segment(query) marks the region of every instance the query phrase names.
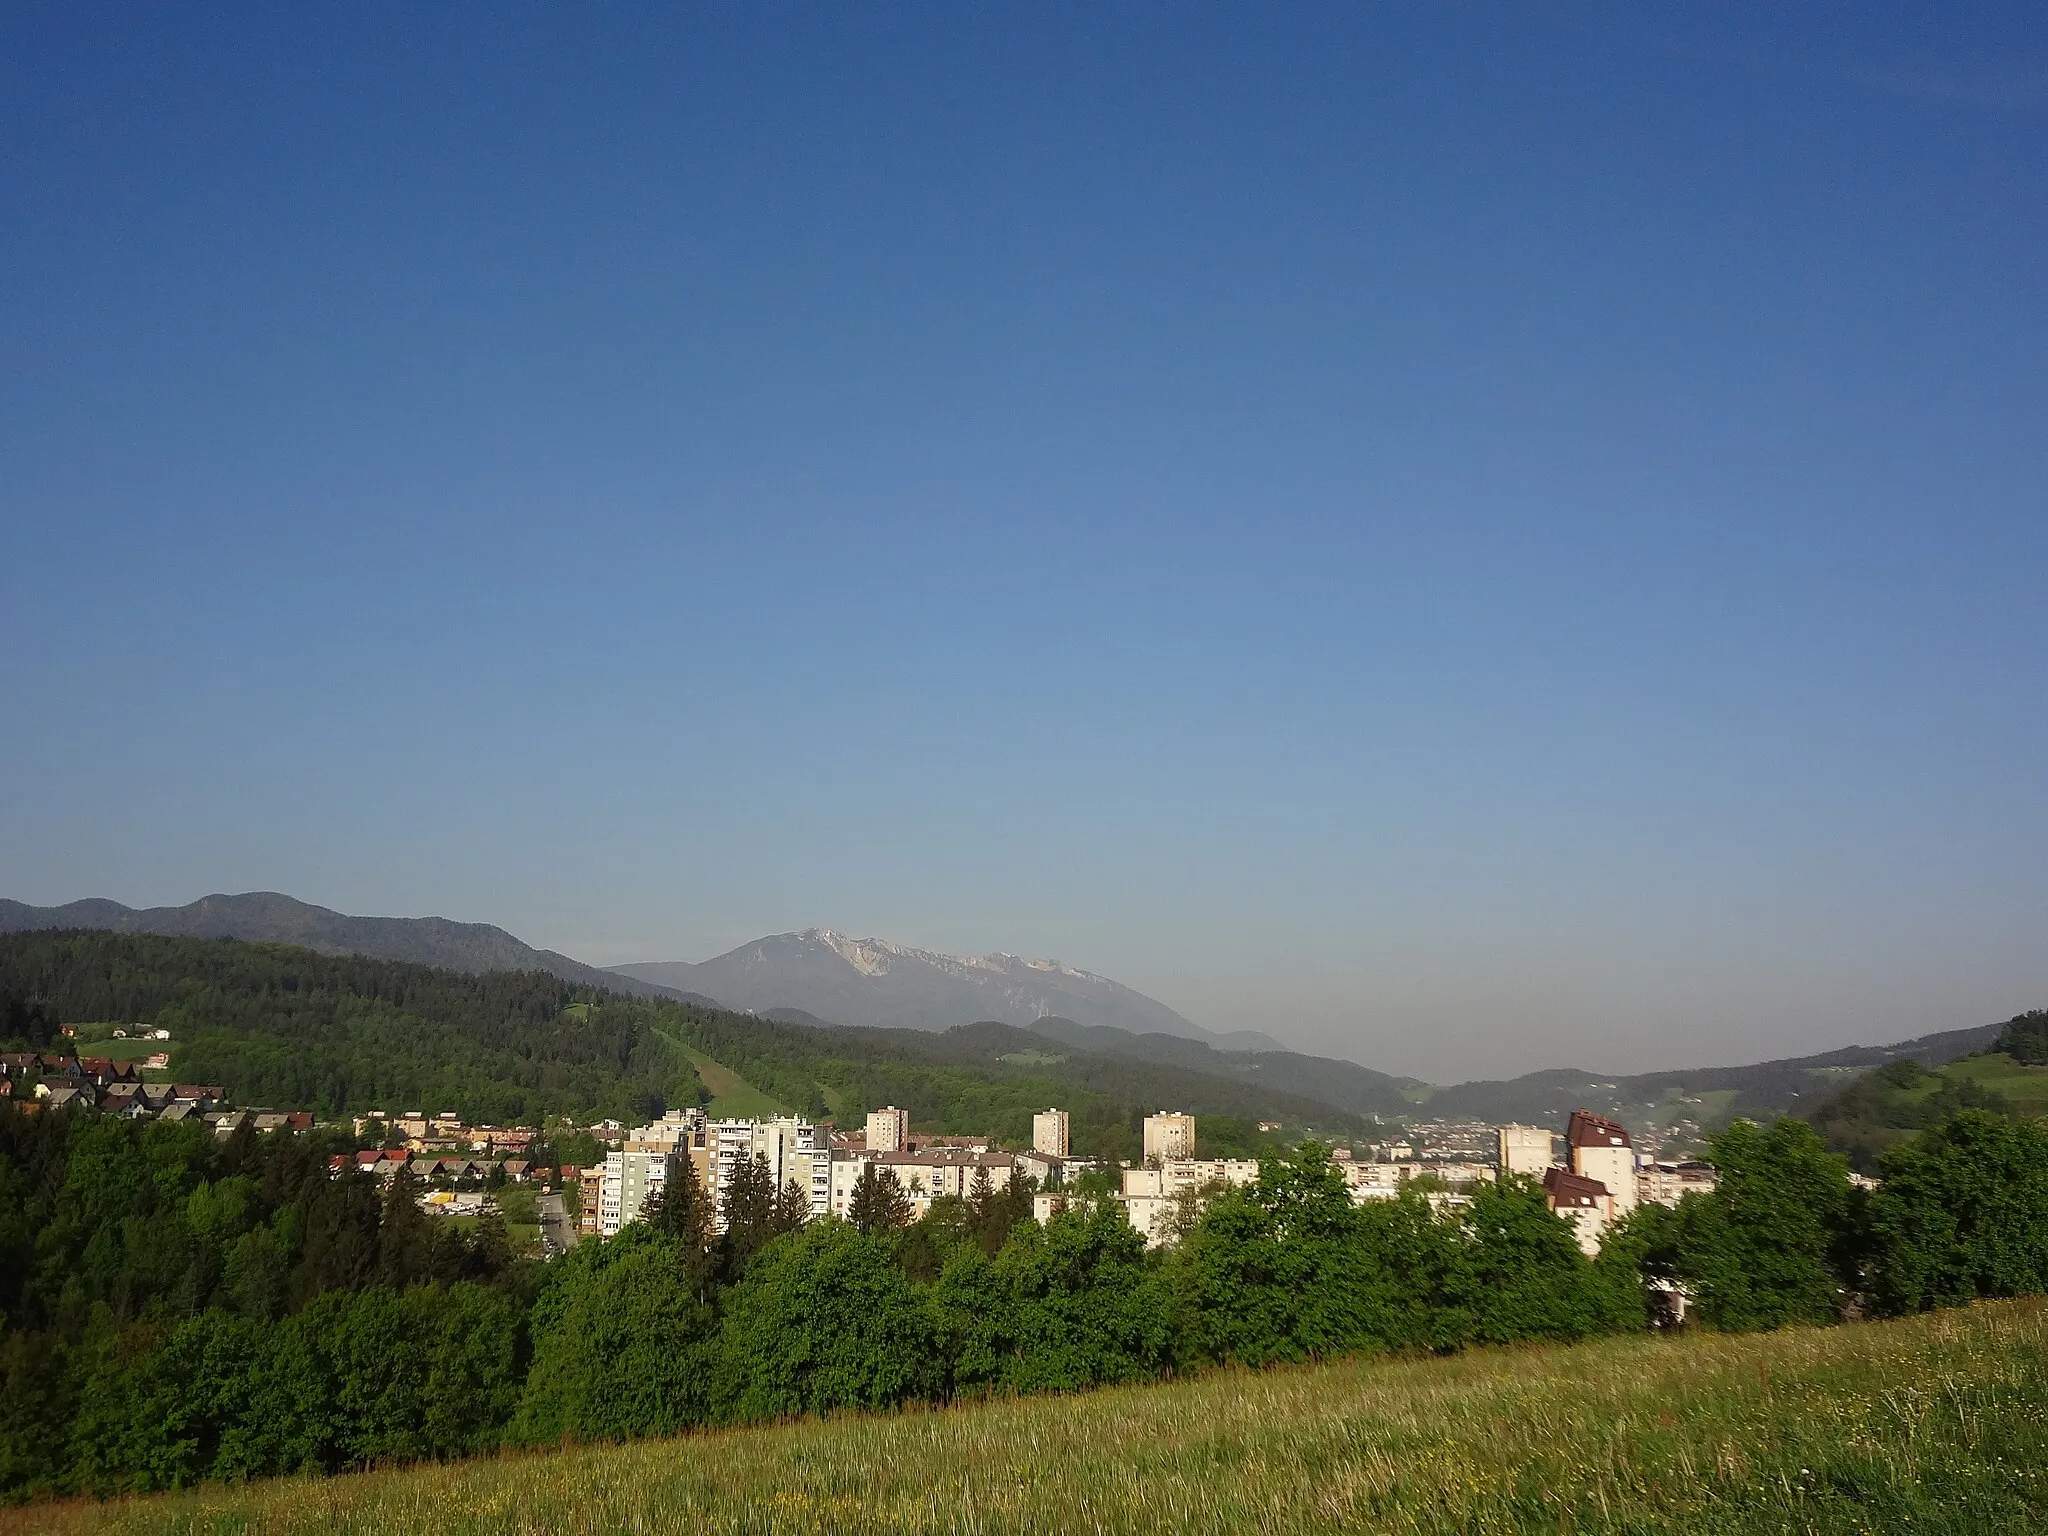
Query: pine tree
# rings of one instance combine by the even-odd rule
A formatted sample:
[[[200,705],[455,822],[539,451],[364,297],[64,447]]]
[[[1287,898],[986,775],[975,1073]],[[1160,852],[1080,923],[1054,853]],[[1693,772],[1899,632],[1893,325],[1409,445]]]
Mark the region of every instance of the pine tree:
[[[769,1226],[772,1236],[802,1229],[810,1219],[810,1202],[808,1194],[795,1180],[786,1181],[777,1195],[770,1215]]]
[[[771,1224],[775,1201],[775,1185],[765,1157],[757,1153],[753,1158],[737,1161],[726,1183],[723,1200],[723,1212],[726,1224],[725,1245],[732,1262],[742,1262],[760,1249],[772,1234]]]
[[[863,1235],[899,1230],[909,1225],[914,1213],[909,1197],[904,1193],[893,1172],[870,1160],[864,1166],[853,1195],[849,1216],[854,1227]]]
[[[977,1165],[968,1196],[969,1228],[982,1251],[992,1257],[1000,1248],[1002,1237],[995,1231],[1000,1221],[995,1192],[986,1165]]]

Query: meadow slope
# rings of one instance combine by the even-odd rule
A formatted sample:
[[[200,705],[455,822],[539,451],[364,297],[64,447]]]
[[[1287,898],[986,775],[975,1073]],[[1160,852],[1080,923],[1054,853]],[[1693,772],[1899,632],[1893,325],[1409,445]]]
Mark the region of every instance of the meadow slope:
[[[1569,1348],[1477,1351],[1452,1359],[1352,1361],[1259,1373],[1225,1372],[1161,1385],[776,1426],[310,1481],[288,1480],[100,1504],[43,1505],[0,1513],[0,1532],[478,1533],[891,1532],[1785,1532],[2012,1532],[2048,1522],[2048,1302],[2032,1299],[1841,1328],[1613,1339]]]

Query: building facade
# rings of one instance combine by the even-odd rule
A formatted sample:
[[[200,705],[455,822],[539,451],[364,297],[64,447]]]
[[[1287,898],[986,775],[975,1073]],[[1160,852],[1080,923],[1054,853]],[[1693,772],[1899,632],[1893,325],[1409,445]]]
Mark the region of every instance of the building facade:
[[[1051,1158],[1065,1159],[1070,1153],[1070,1124],[1068,1112],[1057,1108],[1050,1108],[1034,1115],[1032,1130],[1032,1150]]]
[[[1502,1174],[1518,1174],[1540,1179],[1555,1162],[1552,1148],[1553,1138],[1549,1128],[1512,1124],[1498,1127],[1496,1131],[1497,1166]]]
[[[1143,1122],[1143,1160],[1149,1162],[1194,1158],[1196,1146],[1194,1116],[1174,1111],[1163,1111],[1147,1117]]]
[[[1703,1162],[1652,1162],[1639,1167],[1637,1175],[1637,1192],[1640,1203],[1654,1203],[1675,1207],[1687,1193],[1710,1192],[1718,1186],[1718,1173],[1712,1166]]]
[[[1618,1221],[1634,1209],[1637,1203],[1636,1155],[1629,1132],[1623,1126],[1580,1108],[1569,1117],[1566,1134],[1570,1173],[1603,1184],[1611,1202],[1610,1220]]]
[[[779,1117],[763,1120],[728,1120],[711,1122],[705,1135],[709,1178],[706,1185],[713,1198],[715,1230],[724,1231],[725,1194],[740,1163],[758,1158],[766,1162],[772,1184],[777,1191],[793,1181],[806,1194],[812,1217],[825,1215],[830,1208],[832,1157],[825,1138],[813,1124],[797,1117]]]
[[[882,1153],[906,1150],[909,1139],[909,1125],[907,1111],[892,1106],[868,1113],[866,1120],[865,1146],[871,1151]]]
[[[1554,1166],[1545,1171],[1543,1178],[1546,1201],[1551,1210],[1571,1223],[1579,1246],[1589,1257],[1597,1254],[1606,1231],[1616,1218],[1611,1190],[1601,1181]]]
[[[871,1163],[889,1172],[910,1201],[915,1216],[922,1217],[936,1199],[947,1196],[966,1198],[973,1194],[978,1174],[986,1172],[991,1192],[1006,1189],[1015,1173],[1014,1161],[1006,1154],[942,1148],[915,1152],[858,1152],[833,1158],[829,1165],[826,1209],[843,1220],[850,1217],[853,1194],[864,1169]]]
[[[622,1150],[608,1153],[603,1169],[598,1208],[597,1233],[605,1237],[615,1236],[626,1225],[637,1219],[649,1198],[665,1187],[677,1161],[677,1152],[654,1149]]]

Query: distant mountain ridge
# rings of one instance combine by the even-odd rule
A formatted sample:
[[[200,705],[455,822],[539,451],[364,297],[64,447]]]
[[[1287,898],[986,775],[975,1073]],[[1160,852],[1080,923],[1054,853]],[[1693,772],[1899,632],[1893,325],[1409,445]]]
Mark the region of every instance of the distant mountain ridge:
[[[552,951],[534,949],[499,927],[434,918],[354,917],[270,891],[234,895],[213,894],[181,907],[134,909],[107,899],[88,899],[54,907],[36,907],[0,898],[0,932],[73,928],[182,937],[227,938],[294,944],[323,953],[353,953],[471,973],[495,971],[546,971],[569,981],[638,995],[708,1002],[654,983],[624,978]]]
[[[1509,1080],[1468,1082],[1431,1091],[1414,1112],[1432,1118],[1548,1123],[1562,1120],[1573,1108],[1588,1108],[1626,1123],[1645,1123],[1680,1112],[1680,1106],[1716,1095],[1725,1098],[1711,1118],[1800,1114],[1838,1089],[1850,1076],[1907,1056],[1931,1067],[1991,1049],[2003,1025],[1992,1024],[1944,1031],[1884,1046],[1852,1046],[1812,1055],[1744,1065],[1609,1076],[1578,1069],[1546,1069]]]
[[[1226,1052],[1286,1050],[1279,1042],[1257,1031],[1213,1032],[1196,1025],[1166,1005],[1109,978],[1053,960],[1035,960],[1002,953],[964,957],[911,948],[875,938],[855,939],[821,927],[758,939],[705,962],[652,962],[611,967],[610,974],[716,997],[727,1006],[766,1014],[792,1010],[844,1025],[940,1030],[968,1022],[990,1021],[1025,1027],[1052,1016],[1143,1035],[1172,1035]]]

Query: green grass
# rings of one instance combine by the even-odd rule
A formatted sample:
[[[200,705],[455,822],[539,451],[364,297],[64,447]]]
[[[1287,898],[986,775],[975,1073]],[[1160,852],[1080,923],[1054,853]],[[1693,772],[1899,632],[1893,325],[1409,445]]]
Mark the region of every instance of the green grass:
[[[1886,1323],[1774,1334],[1611,1340],[1568,1349],[1479,1351],[1455,1359],[1340,1363],[1255,1374],[1227,1371],[1162,1385],[776,1426],[338,1478],[223,1487],[105,1505],[53,1505],[0,1514],[0,1532],[333,1533],[773,1532],[1576,1533],[2002,1533],[2041,1528],[2048,1515],[2048,1303],[2033,1299]]]
[[[2023,1065],[2002,1053],[1960,1059],[1940,1069],[1941,1075],[1952,1079],[1970,1079],[2001,1094],[2011,1102],[2016,1113],[2032,1116],[2048,1114],[2048,1068]]]
[[[690,1061],[702,1083],[712,1096],[706,1112],[713,1118],[746,1118],[787,1114],[787,1108],[734,1072],[692,1048],[673,1041],[676,1048]]]
[[[835,1117],[844,1113],[848,1104],[843,1092],[819,1079],[816,1084],[829,1112]]]

